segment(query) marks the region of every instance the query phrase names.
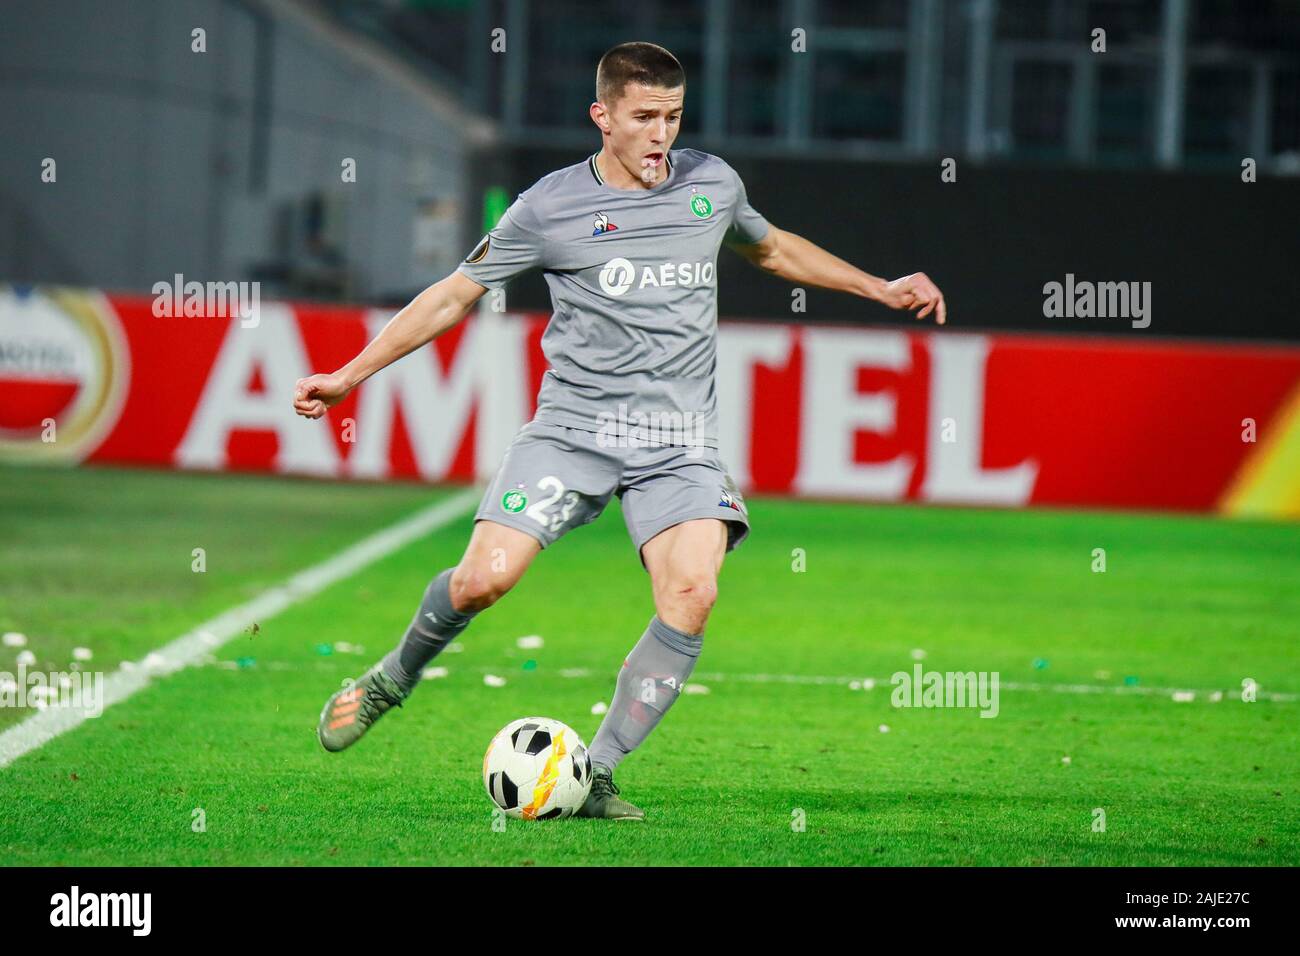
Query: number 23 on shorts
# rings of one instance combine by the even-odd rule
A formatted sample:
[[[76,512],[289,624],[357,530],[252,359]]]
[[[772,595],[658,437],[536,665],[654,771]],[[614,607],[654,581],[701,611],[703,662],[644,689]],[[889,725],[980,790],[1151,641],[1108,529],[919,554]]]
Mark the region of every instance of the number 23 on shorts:
[[[546,476],[535,484],[539,490],[551,494],[529,505],[525,493],[513,489],[504,495],[501,504],[503,509],[511,513],[523,512],[552,533],[558,532],[569,520],[579,500],[579,493],[571,490],[566,492],[564,485],[556,476]]]

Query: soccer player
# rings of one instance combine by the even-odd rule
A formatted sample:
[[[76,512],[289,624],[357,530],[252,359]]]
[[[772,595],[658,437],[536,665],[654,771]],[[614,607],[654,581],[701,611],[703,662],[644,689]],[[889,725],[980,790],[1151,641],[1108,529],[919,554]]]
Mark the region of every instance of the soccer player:
[[[419,294],[352,360],[333,374],[316,374],[298,381],[294,404],[299,415],[317,419],[370,376],[455,326],[485,292],[529,268],[543,269],[554,309],[541,344],[548,362],[534,418],[519,431],[479,506],[469,543],[459,563],[433,577],[402,641],[356,683],[332,695],[319,718],[318,737],[328,751],[346,749],[415,689],[428,662],[516,584],[542,548],[598,517],[612,496],[619,496],[629,532],[650,578],[656,612],[623,663],[610,706],[590,746],[593,784],[579,816],[640,820],[644,812],[620,797],[611,775],[625,757],[644,742],[678,697],[696,664],[725,553],[743,542],[749,531],[745,502],[718,455],[715,384],[717,253],[724,242],[760,268],[797,284],[832,288],[945,322],[944,296],[923,272],[888,281],[864,272],[796,235],[771,225],[750,205],[738,174],[723,159],[697,150],[673,148],[683,113],[685,77],[677,58],[657,45],[636,41],[611,48],[599,61],[590,116],[601,135],[601,150],[581,162],[551,173],[522,193],[456,271]]]

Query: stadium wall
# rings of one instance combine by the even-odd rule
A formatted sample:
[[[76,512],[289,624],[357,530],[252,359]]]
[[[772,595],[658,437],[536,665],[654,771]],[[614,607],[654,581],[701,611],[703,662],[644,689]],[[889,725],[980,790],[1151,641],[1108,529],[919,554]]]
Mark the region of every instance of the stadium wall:
[[[261,279],[266,286],[288,273],[323,274],[348,288],[348,301],[418,287],[456,267],[465,166],[471,145],[487,136],[487,126],[432,83],[357,38],[342,34],[308,4],[249,0],[169,0],[163,4],[119,0],[60,0],[54,3],[9,4],[0,34],[0,274],[5,280],[144,290],[178,272],[202,280]],[[343,180],[345,159],[354,161],[355,181]]]
[[[990,506],[1069,506],[1174,510],[1300,518],[1300,347],[1013,334],[723,321],[717,362],[722,454],[741,487],[754,491],[798,496]],[[491,476],[515,431],[531,416],[545,361],[539,345],[548,315],[482,312],[362,385],[321,422],[297,418],[290,400],[297,378],[343,365],[391,318],[389,311],[264,302],[253,320],[217,308],[204,315],[159,317],[155,298],[53,288],[0,288],[0,455],[5,460],[119,463],[183,469],[257,471],[346,479],[470,480]]]

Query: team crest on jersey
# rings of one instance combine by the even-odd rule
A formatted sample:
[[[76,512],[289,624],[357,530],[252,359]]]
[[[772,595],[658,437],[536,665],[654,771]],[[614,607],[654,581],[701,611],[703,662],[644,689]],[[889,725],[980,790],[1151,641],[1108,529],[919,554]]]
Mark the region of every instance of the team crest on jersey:
[[[702,193],[697,192],[694,186],[692,186],[689,202],[690,208],[692,212],[697,218],[704,219],[709,217],[713,211],[713,207],[711,202],[707,196]]]
[[[611,222],[606,214],[602,212],[597,212],[592,223],[594,227],[592,235],[594,236],[618,230],[618,226]]]
[[[502,507],[506,512],[514,514],[524,510],[527,505],[528,499],[526,494],[518,490],[511,490],[504,494],[501,503]]]

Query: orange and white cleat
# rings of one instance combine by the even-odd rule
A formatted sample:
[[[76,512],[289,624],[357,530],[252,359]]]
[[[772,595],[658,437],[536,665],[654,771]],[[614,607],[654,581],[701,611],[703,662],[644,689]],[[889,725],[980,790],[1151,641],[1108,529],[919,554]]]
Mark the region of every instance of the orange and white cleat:
[[[327,701],[319,719],[318,737],[325,750],[332,752],[340,751],[350,746],[366,733],[378,718],[394,706],[400,706],[406,697],[396,683],[382,671],[378,663],[353,684],[338,691]]]

